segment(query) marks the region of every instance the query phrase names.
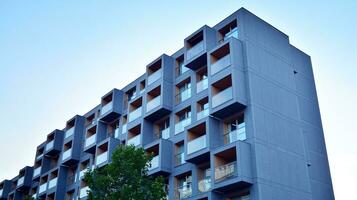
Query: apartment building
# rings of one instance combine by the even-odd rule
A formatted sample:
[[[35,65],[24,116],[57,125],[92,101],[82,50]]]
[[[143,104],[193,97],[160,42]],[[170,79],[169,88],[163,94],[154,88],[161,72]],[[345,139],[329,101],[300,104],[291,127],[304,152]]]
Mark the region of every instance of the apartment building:
[[[88,170],[102,167],[111,162],[111,154],[118,144],[134,145],[154,154],[149,171],[150,176],[163,176],[166,182],[168,199],[211,200],[332,200],[334,196],[310,57],[289,43],[289,37],[269,24],[243,8],[242,8],[212,27],[203,26],[184,39],[184,46],[171,56],[163,54],[147,65],[144,74],[122,89],[113,89],[98,100],[99,105],[83,115],[76,115],[65,123],[65,127],[49,133],[42,144],[37,147],[33,166],[24,167],[15,178],[0,182],[0,199],[21,199],[28,194],[37,199],[86,199],[88,187],[82,176]]]

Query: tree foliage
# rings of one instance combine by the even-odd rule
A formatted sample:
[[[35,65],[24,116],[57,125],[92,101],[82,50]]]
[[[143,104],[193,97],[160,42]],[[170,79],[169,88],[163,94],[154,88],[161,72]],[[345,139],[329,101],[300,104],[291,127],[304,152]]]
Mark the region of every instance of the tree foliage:
[[[119,145],[112,155],[112,162],[103,168],[98,168],[85,174],[85,179],[90,189],[88,196],[89,199],[94,200],[156,200],[165,199],[164,181],[162,177],[157,177],[155,178],[148,176],[147,171],[148,173],[149,162],[152,158],[152,156],[147,154],[142,148],[136,148],[132,146]]]

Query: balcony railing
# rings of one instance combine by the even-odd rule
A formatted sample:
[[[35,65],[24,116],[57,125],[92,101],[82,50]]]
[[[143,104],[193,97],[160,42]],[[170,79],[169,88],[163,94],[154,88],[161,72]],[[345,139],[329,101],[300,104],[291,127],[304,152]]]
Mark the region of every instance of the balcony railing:
[[[230,54],[228,54],[218,60],[212,64],[211,65],[211,75],[213,75],[229,66],[230,64],[231,66]]]
[[[233,176],[236,175],[237,167],[237,162],[235,161],[230,163],[229,163],[225,165],[219,166],[215,168],[215,181],[218,182]]]
[[[187,154],[190,154],[200,150],[207,147],[206,141],[207,139],[206,135],[207,134],[203,135],[195,139],[188,142],[187,145]]]
[[[177,166],[185,163],[185,158],[184,153],[179,153],[181,154],[176,154],[175,157],[175,166]]]
[[[238,39],[238,28],[237,27],[231,30],[231,31],[226,34],[225,33],[224,40],[225,41],[231,37]]]
[[[142,113],[142,107],[140,107],[136,109],[129,113],[129,117],[128,118],[129,122],[133,121],[138,118],[141,117]]]
[[[38,198],[37,197],[37,194],[35,192],[34,195],[33,193],[31,197],[34,199]],[[0,196],[1,196],[1,195],[0,194]]]
[[[33,173],[33,177],[38,177],[36,176],[40,175],[41,171],[41,167],[36,167],[38,168],[35,168]]]
[[[182,91],[178,94],[176,96],[176,104],[180,103],[190,98],[191,96],[191,88],[188,88]]]
[[[2,197],[3,191],[3,189],[0,189],[0,197]]]
[[[176,124],[175,125],[175,134],[177,134],[185,130],[184,129],[184,128],[189,125],[191,124],[191,118],[189,118],[191,117],[187,118],[181,121]]]
[[[66,130],[65,134],[65,138],[67,138],[73,135],[74,133],[74,127],[71,128],[67,130]]]
[[[108,103],[103,106],[102,107],[100,113],[100,115],[104,115],[105,114],[111,110],[113,109],[113,102],[112,101]]]
[[[39,186],[39,194],[40,194],[46,191],[47,189],[47,182],[42,184]]]
[[[198,190],[201,192],[206,192],[210,190],[211,188],[211,179],[210,177],[199,181],[198,184]]]
[[[22,185],[24,182],[24,176],[22,176],[22,177],[18,179],[17,183],[17,187]]]
[[[188,198],[192,196],[192,183],[188,183],[186,184],[181,186],[176,189],[176,199],[183,199]]]
[[[245,124],[244,122],[240,124],[238,124],[238,129],[227,133],[224,135],[226,144],[228,144],[239,140],[242,141],[246,139]]]
[[[84,169],[79,172],[79,179],[82,179],[84,177],[85,173],[88,173],[86,172],[91,171],[87,168]]]
[[[147,106],[146,112],[148,112],[157,107],[160,106],[161,102],[161,95],[158,96],[148,102],[146,106]]]
[[[48,151],[54,147],[54,140],[50,141],[50,142],[46,144],[45,149],[45,151]]]
[[[141,144],[141,134],[139,134],[135,136],[129,139],[128,138],[127,145],[131,145],[138,146]]]
[[[120,134],[119,128],[116,128],[115,131],[115,138],[119,138],[119,134]]]
[[[191,59],[200,53],[204,50],[204,45],[203,40],[201,41],[194,46],[187,50],[187,60],[190,60]]]
[[[207,108],[197,113],[197,120],[203,119],[204,118],[208,116],[209,114],[209,109]]]
[[[150,162],[150,168],[149,166],[148,170],[152,170],[158,167],[159,167],[159,155],[155,156],[154,156]]]
[[[231,87],[229,87],[227,88],[213,96],[212,97],[212,107],[216,107],[220,105],[233,98],[233,88]]]
[[[43,157],[43,153],[42,153],[35,158],[38,160]]]
[[[63,151],[62,161],[63,161],[70,157],[72,153],[72,148],[69,149],[64,152]]]
[[[85,147],[88,147],[96,142],[96,134],[91,135],[90,137],[86,138],[85,143]]]
[[[48,184],[48,189],[50,189],[56,186],[57,184],[57,177],[52,179],[51,179]]]
[[[153,83],[162,77],[162,69],[160,69],[155,72],[149,75],[147,81],[148,81],[148,85],[152,84]]]
[[[127,124],[123,124],[122,127],[122,134],[126,133],[127,129]]]
[[[88,186],[81,188],[80,191],[79,198],[83,198],[87,196],[88,195],[88,191],[90,190]]]
[[[167,139],[170,137],[170,129],[168,126],[166,129],[162,130],[158,133],[156,134],[158,138]]]
[[[107,151],[105,152],[101,153],[103,154],[97,155],[96,160],[96,165],[99,165],[107,161],[108,159],[108,152]]]
[[[201,93],[199,92],[203,91],[208,88],[208,79],[206,78],[204,79],[200,80],[202,81],[197,82],[197,93]]]

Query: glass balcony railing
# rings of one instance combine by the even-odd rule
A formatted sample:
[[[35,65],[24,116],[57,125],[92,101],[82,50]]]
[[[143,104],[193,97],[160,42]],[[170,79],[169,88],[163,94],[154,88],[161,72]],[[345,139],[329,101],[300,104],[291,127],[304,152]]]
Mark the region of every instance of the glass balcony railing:
[[[40,194],[46,191],[47,189],[47,182],[42,184],[39,186],[39,194]]]
[[[185,160],[184,153],[179,153],[181,154],[176,154],[175,157],[175,166],[181,165],[185,163]]]
[[[212,107],[216,107],[220,105],[233,98],[233,89],[234,88],[230,87],[228,88],[227,88],[217,94],[213,96],[212,97]]]
[[[87,168],[84,169],[79,172],[79,179],[82,179],[84,177],[85,173],[88,173],[86,172],[91,171]]]
[[[52,179],[51,179],[48,184],[48,189],[50,189],[56,186],[57,184],[57,177]]]
[[[208,79],[206,78],[204,79],[200,80],[202,81],[197,82],[197,93],[199,93],[203,91],[208,88]]]
[[[33,199],[37,199],[37,194],[36,193],[31,196]],[[1,196],[1,195],[0,194],[0,196]]]
[[[204,51],[204,44],[203,40],[201,41],[194,46],[187,50],[187,60],[189,60],[196,56],[200,53]]]
[[[23,185],[24,181],[24,177],[22,177],[18,179],[17,183],[17,187]]]
[[[136,109],[129,113],[129,117],[128,118],[129,122],[131,122],[140,117],[141,117],[142,113],[142,107],[140,107]]]
[[[187,118],[175,124],[175,134],[177,134],[181,132],[183,132],[185,127],[191,124],[191,118]]]
[[[50,142],[46,144],[45,149],[45,151],[48,151],[54,147],[54,140],[50,141]]]
[[[192,183],[188,183],[186,184],[181,186],[176,189],[176,193],[177,197],[176,199],[183,199],[188,198],[192,196]]]
[[[135,136],[129,139],[128,138],[127,145],[131,145],[138,146],[141,144],[141,134],[139,134]]]
[[[100,111],[100,115],[104,115],[105,114],[111,110],[113,109],[113,102],[110,102],[108,103],[103,106],[102,107]]]
[[[188,88],[182,91],[178,94],[176,96],[176,102],[177,104],[182,102],[190,98],[191,96],[191,88]]]
[[[152,84],[153,83],[162,77],[162,69],[160,69],[155,72],[149,75],[147,81],[148,81],[148,85]]]
[[[207,147],[206,141],[207,139],[206,135],[203,135],[195,139],[188,142],[187,145],[187,154],[190,154],[200,150]]]
[[[62,161],[66,160],[67,159],[71,156],[72,152],[72,148],[69,149],[64,152],[63,151]]]
[[[101,153],[103,154],[97,155],[96,160],[96,165],[99,165],[107,161],[108,159],[108,152],[107,151],[105,152]]]
[[[235,161],[230,163],[229,163],[225,165],[219,166],[215,168],[215,181],[218,182],[233,176],[236,174],[237,169],[237,165]]]
[[[88,186],[81,188],[80,191],[79,198],[83,198],[87,196],[88,196],[88,194],[89,190],[90,190]]]
[[[41,167],[36,167],[38,168],[35,168],[33,173],[33,177],[36,177],[40,175],[41,171]]]
[[[238,39],[238,28],[237,27],[231,30],[231,31],[226,34],[225,33],[224,40],[225,41],[231,37]]]
[[[246,140],[245,123],[240,123],[242,124],[238,124],[238,129],[227,133],[224,135],[226,144],[228,144],[239,140],[241,141]]]
[[[159,167],[159,155],[155,156],[154,156],[150,162],[150,168],[149,166],[148,170],[152,170]]]
[[[123,124],[122,127],[122,134],[126,133],[127,129],[127,124]]]
[[[2,197],[3,191],[3,189],[0,189],[0,197]]]
[[[43,153],[42,153],[36,157],[37,160],[41,159],[43,157]]]
[[[160,106],[161,102],[161,96],[162,95],[158,96],[148,102],[146,106],[147,106],[146,112],[148,112],[157,107]]]
[[[96,142],[96,134],[91,135],[90,137],[86,138],[85,143],[85,147],[88,147]]]
[[[198,184],[198,190],[201,192],[206,192],[210,190],[211,188],[211,179],[210,177],[199,181]]]
[[[213,75],[229,66],[230,64],[231,66],[230,54],[228,54],[226,55],[215,62],[211,64],[211,75]]]
[[[67,138],[73,135],[74,133],[74,127],[71,128],[67,130],[66,130],[65,134],[65,138]]]
[[[197,120],[200,120],[208,116],[209,114],[209,109],[207,108],[197,113]]]
[[[170,128],[169,127],[165,129],[160,131],[160,132],[156,134],[158,138],[166,139],[170,138]]]
[[[119,138],[119,134],[120,134],[119,128],[116,128],[115,131],[115,138]]]

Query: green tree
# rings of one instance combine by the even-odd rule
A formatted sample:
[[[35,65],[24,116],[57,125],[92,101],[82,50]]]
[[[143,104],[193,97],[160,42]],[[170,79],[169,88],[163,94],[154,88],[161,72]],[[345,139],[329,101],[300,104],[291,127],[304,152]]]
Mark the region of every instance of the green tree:
[[[88,198],[92,200],[155,200],[166,199],[166,195],[164,187],[165,185],[162,177],[157,177],[155,178],[148,176],[147,171],[148,173],[149,162],[152,158],[152,156],[146,153],[143,148],[136,148],[132,146],[119,145],[112,155],[112,162],[103,168],[98,168],[85,174],[85,180],[90,188]]]

